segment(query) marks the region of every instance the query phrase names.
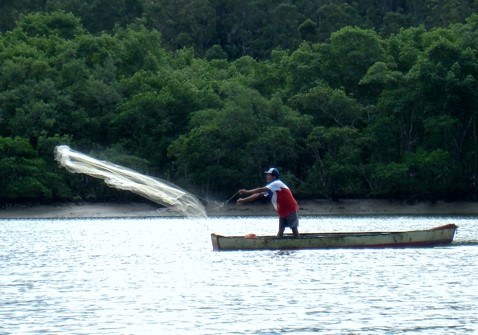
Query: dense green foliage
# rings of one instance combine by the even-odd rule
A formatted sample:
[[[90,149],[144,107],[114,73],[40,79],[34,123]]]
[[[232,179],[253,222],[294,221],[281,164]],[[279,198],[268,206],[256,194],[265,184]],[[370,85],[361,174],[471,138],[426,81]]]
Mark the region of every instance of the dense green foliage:
[[[117,26],[125,27],[140,18],[147,29],[160,31],[162,44],[165,49],[172,51],[185,47],[193,48],[198,56],[212,58],[225,57],[233,59],[248,55],[258,59],[268,59],[272,50],[279,48],[286,50],[295,50],[304,40],[315,43],[328,41],[330,34],[346,26],[355,26],[365,29],[373,29],[383,37],[387,37],[403,28],[422,25],[427,29],[438,27],[447,27],[451,24],[462,23],[470,14],[478,11],[478,0],[389,0],[385,1],[367,0],[213,0],[31,0],[3,0],[0,4],[0,32],[5,32],[14,28],[16,20],[23,14],[38,12],[50,13],[57,11],[71,12],[78,18],[87,31],[93,34],[104,32],[112,32]]]
[[[221,7],[225,15],[240,15],[239,1],[176,1],[154,9],[163,15],[181,12],[177,19],[202,13],[195,26],[185,19],[191,35],[180,37],[194,42],[193,48],[180,48],[177,21],[158,20],[154,25],[151,14],[140,20],[132,20],[136,13],[147,13],[153,9],[138,1],[102,2],[110,16],[95,20],[92,9],[78,1],[64,1],[44,1],[41,9],[58,8],[65,10],[49,13],[38,12],[21,16],[14,26],[5,26],[0,38],[0,202],[129,198],[88,177],[72,175],[57,166],[52,153],[55,145],[66,144],[77,150],[171,181],[203,197],[224,197],[232,194],[240,187],[252,187],[263,182],[262,170],[272,165],[280,168],[286,181],[300,197],[370,197],[416,199],[476,199],[478,164],[477,114],[478,108],[478,15],[472,15],[465,22],[432,28],[421,2],[408,2],[407,15],[398,9],[396,15],[406,16],[406,28],[398,29],[398,18],[380,31],[370,29],[382,14],[368,12],[366,21],[358,10],[361,3],[297,1],[294,6],[258,0],[243,8],[241,23],[251,29],[249,38],[242,36],[242,52],[231,53],[223,42],[210,46],[209,36],[228,32],[224,17],[217,13]],[[358,24],[335,29],[332,24],[301,15],[305,8]],[[194,34],[206,27],[211,5],[215,10],[216,25],[202,41]],[[259,26],[261,12],[257,8],[278,12],[275,25]],[[302,36],[286,39],[285,35],[298,22]],[[34,1],[18,1],[10,7],[28,8]],[[458,21],[463,17],[452,11],[442,11]],[[419,16],[425,25],[411,27]],[[160,1],[149,1],[148,6],[159,5]],[[13,15],[13,10],[0,15]]]

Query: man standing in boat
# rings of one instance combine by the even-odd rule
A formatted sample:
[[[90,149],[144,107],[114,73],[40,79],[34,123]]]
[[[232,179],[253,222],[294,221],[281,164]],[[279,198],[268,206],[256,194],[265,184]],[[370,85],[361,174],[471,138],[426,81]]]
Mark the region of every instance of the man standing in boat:
[[[292,231],[295,237],[299,236],[298,228],[299,222],[298,212],[299,208],[297,202],[288,186],[280,180],[280,175],[278,169],[274,168],[271,168],[265,172],[266,176],[267,184],[266,186],[248,190],[244,189],[239,190],[239,195],[250,195],[245,198],[240,198],[235,202],[239,205],[256,200],[262,197],[268,197],[271,201],[279,216],[279,229],[277,235],[278,237],[282,237],[286,227],[289,227]]]

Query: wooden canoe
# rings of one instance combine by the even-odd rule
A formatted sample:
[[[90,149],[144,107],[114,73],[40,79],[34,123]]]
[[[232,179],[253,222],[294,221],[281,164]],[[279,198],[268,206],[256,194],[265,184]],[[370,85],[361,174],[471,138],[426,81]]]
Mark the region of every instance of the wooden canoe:
[[[275,250],[308,249],[349,248],[358,248],[429,247],[440,245],[444,245],[452,243],[457,227],[454,223],[423,230],[383,232],[348,232],[326,233],[306,233],[302,234],[297,238],[291,235],[285,235],[281,238],[274,236],[254,236],[252,233],[245,236],[223,236],[212,233],[211,235],[213,250],[217,251],[250,250]]]

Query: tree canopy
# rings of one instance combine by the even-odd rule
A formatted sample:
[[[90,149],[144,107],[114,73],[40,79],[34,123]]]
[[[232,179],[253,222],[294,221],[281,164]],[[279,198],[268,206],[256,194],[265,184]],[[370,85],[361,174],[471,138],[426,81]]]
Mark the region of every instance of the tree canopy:
[[[476,199],[478,163],[477,122],[478,98],[478,16],[473,14],[464,21],[447,25],[427,22],[428,10],[445,10],[406,1],[389,2],[386,7],[367,14],[367,25],[357,19],[366,1],[327,3],[300,1],[283,4],[259,1],[241,7],[240,3],[196,0],[173,2],[120,1],[103,5],[113,10],[104,20],[108,27],[94,28],[92,15],[97,12],[80,2],[46,1],[45,7],[19,17],[14,25],[4,26],[0,38],[0,202],[34,201],[38,202],[113,199],[130,199],[129,195],[117,192],[88,177],[69,174],[58,167],[53,156],[54,145],[67,144],[75,149],[147,174],[170,180],[203,197],[222,197],[232,194],[240,187],[251,187],[263,182],[263,169],[276,166],[298,196],[315,198],[372,197],[410,199]],[[384,34],[373,28],[387,10],[397,12],[407,23]],[[223,38],[235,42],[228,46],[216,37],[214,47],[210,42],[218,26],[226,33],[230,23],[241,18],[242,28]],[[325,13],[358,23],[333,30],[320,15]],[[162,18],[180,12],[187,33],[177,29],[180,17],[171,22]],[[152,15],[129,20],[125,10],[134,18],[136,12],[151,13],[154,4],[157,22]],[[445,22],[460,17],[462,11],[457,11],[442,17]],[[264,24],[262,14],[273,11],[276,15]],[[304,12],[318,13],[316,17],[304,17]],[[302,25],[302,29],[292,33],[290,27]],[[422,25],[413,26],[418,17]]]

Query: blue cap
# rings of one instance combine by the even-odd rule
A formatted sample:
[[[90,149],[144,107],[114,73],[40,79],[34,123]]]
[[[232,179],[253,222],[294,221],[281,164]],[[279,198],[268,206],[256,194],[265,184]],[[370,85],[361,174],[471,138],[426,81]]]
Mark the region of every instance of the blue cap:
[[[270,168],[269,170],[265,171],[265,174],[270,174],[278,178],[279,177],[279,173],[278,169],[274,168]]]

